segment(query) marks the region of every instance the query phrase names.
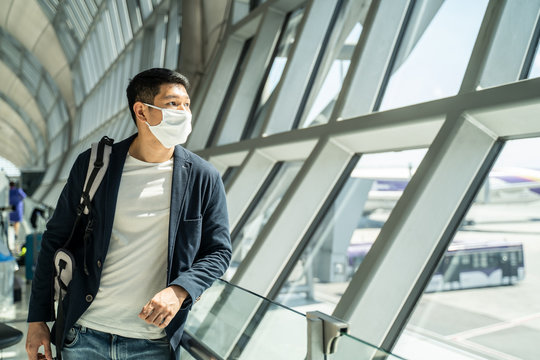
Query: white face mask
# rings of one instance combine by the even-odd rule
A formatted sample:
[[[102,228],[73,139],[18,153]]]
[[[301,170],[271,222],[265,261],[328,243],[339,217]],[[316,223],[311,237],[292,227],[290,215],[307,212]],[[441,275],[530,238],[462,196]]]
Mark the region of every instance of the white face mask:
[[[147,125],[152,133],[161,143],[165,148],[170,148],[176,145],[185,143],[189,134],[190,134],[192,129],[191,122],[191,113],[184,110],[175,110],[156,107],[156,106],[144,103],[146,105],[155,109],[161,110],[162,114],[162,121],[157,125],[152,126],[146,122]]]

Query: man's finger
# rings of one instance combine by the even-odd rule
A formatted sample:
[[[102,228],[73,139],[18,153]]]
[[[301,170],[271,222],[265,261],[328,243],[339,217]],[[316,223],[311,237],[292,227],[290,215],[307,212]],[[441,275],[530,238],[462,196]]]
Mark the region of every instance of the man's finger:
[[[154,311],[151,316],[150,316],[145,320],[150,324],[155,323],[160,319],[164,316],[163,315],[157,311]]]
[[[151,323],[155,325],[159,325],[162,321],[164,317],[164,315],[160,314],[156,316],[151,322]]]
[[[165,318],[162,323],[158,325],[158,327],[163,328],[167,327],[171,320],[172,320],[172,316],[168,315],[170,316],[165,317]]]
[[[31,343],[27,341],[26,347],[27,355],[28,353],[28,358],[29,360],[33,360],[37,359],[37,353],[39,346],[35,346]]]
[[[52,360],[52,353],[50,341],[45,341],[43,345],[44,345],[45,355],[47,360]]]
[[[139,315],[140,318],[145,319],[150,315],[152,314],[153,310],[154,310],[149,302],[143,307]]]

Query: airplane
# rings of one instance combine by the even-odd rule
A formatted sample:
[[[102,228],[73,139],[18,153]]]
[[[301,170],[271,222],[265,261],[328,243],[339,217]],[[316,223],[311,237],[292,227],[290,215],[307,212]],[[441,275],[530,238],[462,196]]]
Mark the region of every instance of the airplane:
[[[426,292],[441,291],[514,284],[524,279],[525,274],[524,267],[523,244],[512,239],[511,233],[523,231],[514,225],[537,221],[540,217],[540,170],[525,168],[495,168],[490,173],[479,192],[428,286]],[[352,235],[347,251],[351,275],[354,273],[376,239],[382,226],[405,189],[416,168],[392,168],[376,169],[356,168],[350,176],[364,183],[360,188],[370,187],[364,207],[363,215]]]

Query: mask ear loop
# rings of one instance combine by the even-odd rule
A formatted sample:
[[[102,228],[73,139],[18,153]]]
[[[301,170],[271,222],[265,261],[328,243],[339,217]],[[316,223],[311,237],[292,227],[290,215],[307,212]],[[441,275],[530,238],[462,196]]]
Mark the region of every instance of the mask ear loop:
[[[143,102],[143,104],[148,106],[149,107],[153,108],[157,110],[160,110],[162,115],[160,123],[155,125],[150,125],[146,119],[145,123],[146,123],[148,127],[157,126],[163,121],[164,116],[163,109],[154,105],[148,104]]]

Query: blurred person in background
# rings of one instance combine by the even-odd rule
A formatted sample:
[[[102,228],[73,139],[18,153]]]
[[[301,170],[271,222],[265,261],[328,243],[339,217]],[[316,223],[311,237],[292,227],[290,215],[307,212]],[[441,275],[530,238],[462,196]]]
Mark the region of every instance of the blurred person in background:
[[[11,207],[13,207],[13,211],[9,213],[10,219],[10,223],[14,226],[15,238],[17,238],[19,233],[20,223],[22,220],[24,208],[23,201],[27,196],[23,190],[17,186],[15,182],[10,181],[9,202]]]

